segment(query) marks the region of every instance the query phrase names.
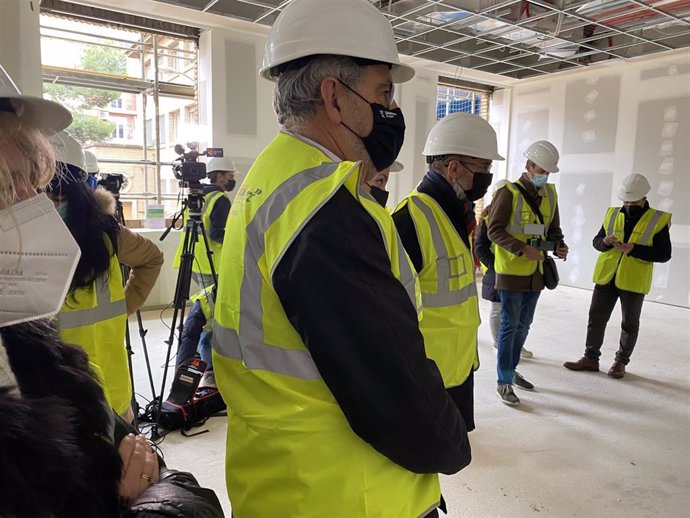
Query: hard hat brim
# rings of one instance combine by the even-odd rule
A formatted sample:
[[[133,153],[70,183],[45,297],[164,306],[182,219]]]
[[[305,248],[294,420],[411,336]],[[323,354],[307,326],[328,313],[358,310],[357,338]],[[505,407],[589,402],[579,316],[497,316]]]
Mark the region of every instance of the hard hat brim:
[[[391,65],[391,78],[393,82],[397,84],[404,83],[410,80],[414,77],[416,72],[414,68],[404,63],[396,63],[382,62],[382,64],[387,64]],[[263,78],[273,82],[278,80],[279,74],[273,74],[272,72],[282,65],[284,65],[295,60],[291,59],[286,59],[279,62],[273,63],[269,66],[264,65],[260,70],[259,75]],[[357,56],[352,56],[335,52],[329,52],[329,55],[334,55],[347,57],[358,58]],[[303,58],[305,56],[299,56],[294,58],[297,59]]]
[[[21,120],[43,132],[46,136],[51,136],[56,134],[70,126],[73,120],[71,113],[63,106],[59,103],[38,97],[23,95],[13,95],[4,97],[6,98],[21,103],[21,109],[17,115]]]

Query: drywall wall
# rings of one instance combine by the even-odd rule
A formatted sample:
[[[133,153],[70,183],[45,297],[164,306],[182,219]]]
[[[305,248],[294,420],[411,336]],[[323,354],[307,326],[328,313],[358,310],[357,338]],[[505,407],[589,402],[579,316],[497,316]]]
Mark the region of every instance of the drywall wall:
[[[671,263],[656,266],[650,300],[690,307],[690,100],[690,51],[684,50],[653,57],[560,74],[547,78],[522,81],[494,97],[500,101],[492,109],[492,121],[498,132],[500,146],[502,133],[509,132],[505,150],[509,159],[504,173],[496,176],[517,179],[524,169],[523,150],[534,140],[547,138],[561,150],[560,173],[551,176],[551,181],[558,186],[562,226],[572,253],[567,262],[558,264],[562,282],[569,285],[592,288],[591,276],[597,253],[591,246],[592,239],[600,229],[607,206],[621,204],[616,196],[621,180],[632,172],[645,174],[653,186],[648,198],[651,206],[674,213],[671,234],[674,251]]]

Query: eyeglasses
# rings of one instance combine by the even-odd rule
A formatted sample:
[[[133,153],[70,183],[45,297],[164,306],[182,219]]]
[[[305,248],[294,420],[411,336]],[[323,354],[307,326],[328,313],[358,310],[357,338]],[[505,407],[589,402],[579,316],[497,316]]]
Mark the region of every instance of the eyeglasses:
[[[394,84],[390,83],[390,89],[383,94],[385,99],[385,104],[386,108],[390,109],[394,101]],[[372,103],[349,85],[340,79],[336,78],[341,84],[368,104]]]
[[[473,174],[490,174],[492,167],[493,163],[483,164],[472,163],[464,162],[459,160],[455,160],[457,161]],[[467,166],[477,166],[483,169],[476,170]],[[446,161],[446,167],[451,161],[453,160]]]

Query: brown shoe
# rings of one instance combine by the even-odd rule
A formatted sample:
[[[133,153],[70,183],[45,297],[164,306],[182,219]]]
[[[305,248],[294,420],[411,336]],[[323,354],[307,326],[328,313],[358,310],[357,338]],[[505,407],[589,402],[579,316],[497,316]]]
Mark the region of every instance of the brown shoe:
[[[586,357],[582,357],[581,359],[575,362],[566,362],[562,365],[567,369],[575,371],[584,371],[599,372],[599,362]]]
[[[623,378],[625,374],[625,366],[622,362],[615,361],[612,366],[608,372],[608,376],[618,379]]]

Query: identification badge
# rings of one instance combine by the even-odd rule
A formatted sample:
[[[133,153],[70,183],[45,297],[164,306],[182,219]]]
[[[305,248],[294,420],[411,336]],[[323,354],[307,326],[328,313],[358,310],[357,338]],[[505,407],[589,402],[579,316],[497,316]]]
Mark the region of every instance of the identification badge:
[[[542,224],[535,224],[531,223],[524,225],[524,233],[528,235],[544,235],[545,226]]]

